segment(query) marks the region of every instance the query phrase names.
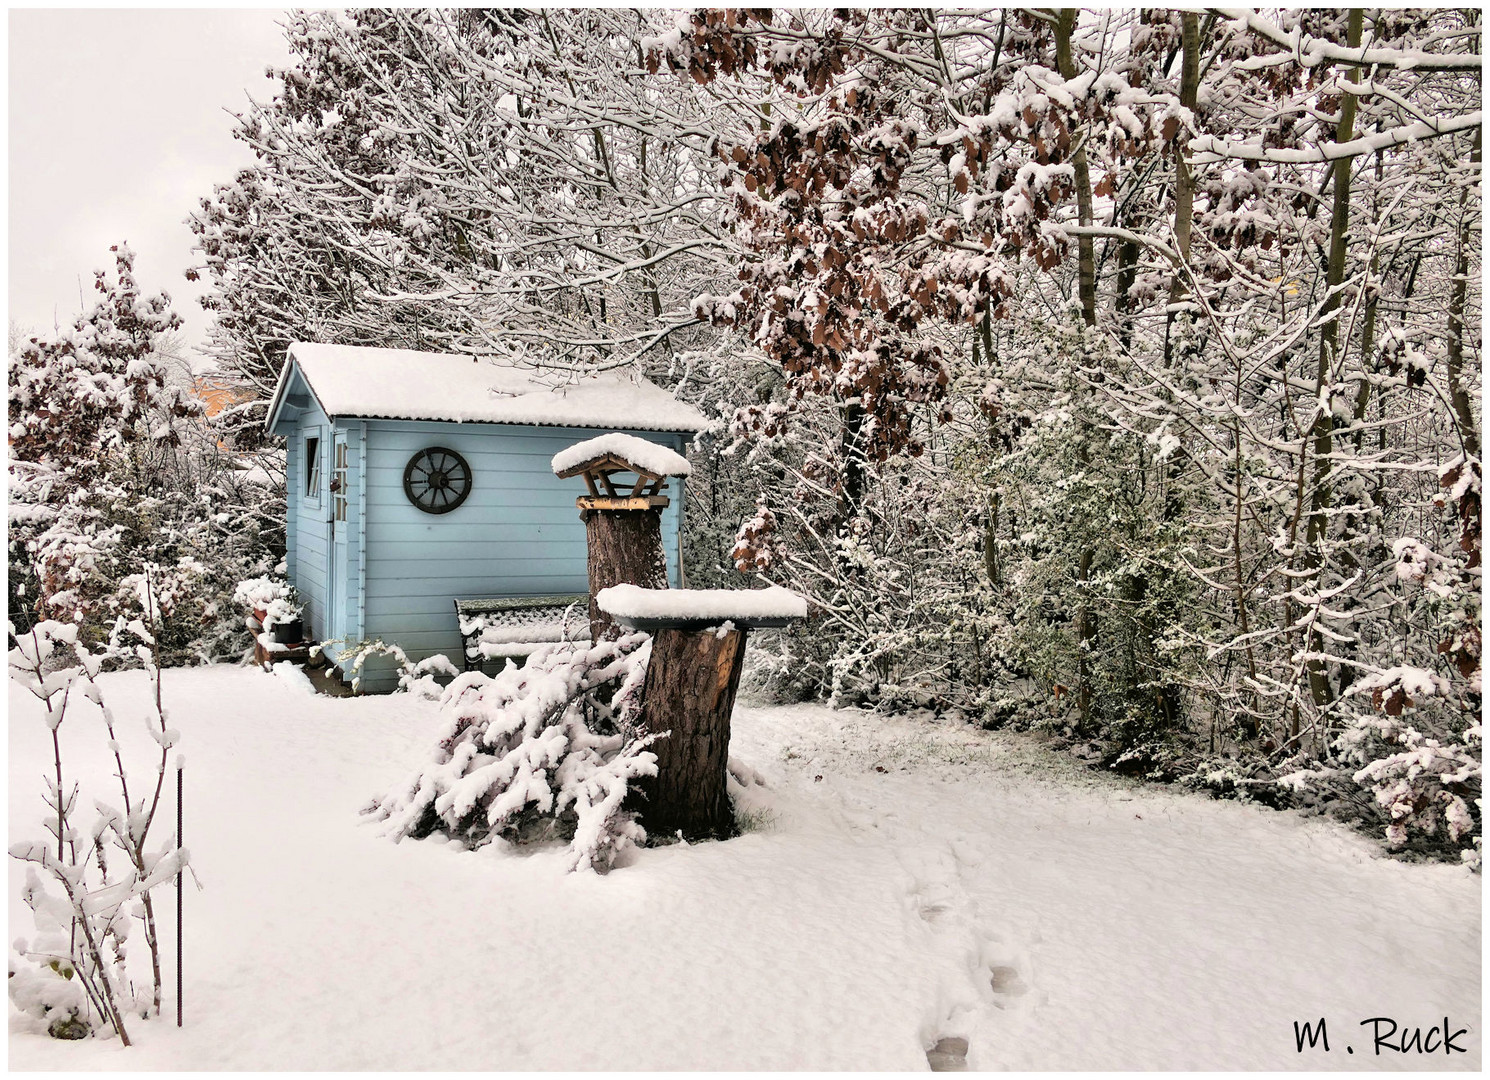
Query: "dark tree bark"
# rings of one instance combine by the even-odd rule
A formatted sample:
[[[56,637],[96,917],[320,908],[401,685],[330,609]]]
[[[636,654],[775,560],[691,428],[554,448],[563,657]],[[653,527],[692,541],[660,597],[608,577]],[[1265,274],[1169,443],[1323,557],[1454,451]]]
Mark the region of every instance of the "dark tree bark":
[[[1318,400],[1333,380],[1338,348],[1347,348],[1350,342],[1338,343],[1338,318],[1327,318],[1340,307],[1339,287],[1345,278],[1348,249],[1348,226],[1352,199],[1351,159],[1338,159],[1334,166],[1334,197],[1326,284],[1328,292],[1324,302],[1315,392]],[[1334,417],[1328,408],[1320,406],[1312,428],[1314,447],[1314,485],[1306,531],[1304,565],[1316,590],[1320,587],[1332,494]],[[1330,705],[1335,697],[1326,662],[1317,658],[1327,650],[1323,635],[1317,628],[1309,632],[1307,646],[1313,657],[1305,663],[1313,703],[1322,711]],[[1335,136],[1336,144],[1353,141],[1357,100],[1355,94],[1343,94]],[[1363,9],[1349,10],[1346,46],[1359,47],[1362,37]],[[1353,83],[1361,79],[1359,68],[1352,68],[1344,76]]]
[[[1084,234],[1078,237],[1078,289],[1083,321],[1088,328],[1096,325],[1096,268],[1094,238]],[[1055,37],[1058,69],[1062,79],[1073,80],[1080,74],[1074,59],[1072,40],[1078,13],[1077,9],[1060,9],[1055,23]],[[1081,226],[1088,227],[1093,223],[1093,196],[1087,156],[1083,144],[1077,144],[1081,147],[1071,156],[1078,207],[1078,221]]]
[[[1090,665],[1087,656],[1096,632],[1096,620],[1085,598],[1085,585],[1089,580],[1095,553],[1091,547],[1081,551],[1078,561],[1078,580],[1083,588],[1081,605],[1077,614],[1078,644],[1078,730],[1083,734],[1089,733],[1092,693]],[[1089,328],[1096,325],[1096,268],[1094,240],[1089,234],[1078,236],[1078,293],[1084,325]],[[1063,79],[1072,80],[1080,73],[1075,62],[1072,43],[1078,13],[1077,9],[1059,9],[1054,27],[1058,69]],[[1078,223],[1087,228],[1093,224],[1093,195],[1087,158],[1083,144],[1071,157],[1078,208]],[[1085,466],[1087,453],[1084,443],[1079,455]]]
[[[661,537],[659,509],[645,510],[582,510],[587,530],[589,592],[589,614],[592,642],[619,638],[624,632],[597,604],[595,598],[600,590],[619,584],[632,584],[648,588],[667,589],[666,559]]]
[[[681,831],[685,839],[725,839],[735,834],[733,814],[727,791],[727,770],[731,715],[741,671],[746,632],[737,628],[721,634],[716,630],[659,629],[654,635],[644,691],[643,727],[649,732],[671,732],[649,747],[658,757],[658,776],[637,783],[642,798],[636,804],[642,824],[652,836],[671,836]]]
[[[1479,428],[1474,419],[1471,397],[1463,381],[1466,303],[1470,245],[1476,240],[1464,211],[1468,188],[1461,188],[1459,198],[1461,222],[1458,234],[1458,253],[1455,265],[1448,316],[1447,367],[1452,407],[1466,454],[1473,457],[1480,456]],[[1476,128],[1474,146],[1470,159],[1476,166],[1481,160],[1481,131]]]

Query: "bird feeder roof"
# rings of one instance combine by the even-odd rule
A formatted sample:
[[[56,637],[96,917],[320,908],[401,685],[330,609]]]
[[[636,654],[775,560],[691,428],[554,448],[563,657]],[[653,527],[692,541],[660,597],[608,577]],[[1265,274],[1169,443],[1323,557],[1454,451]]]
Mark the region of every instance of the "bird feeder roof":
[[[561,480],[585,473],[628,471],[655,478],[666,476],[687,477],[691,470],[686,458],[672,449],[634,435],[613,432],[574,444],[554,456],[550,464],[553,471]]]

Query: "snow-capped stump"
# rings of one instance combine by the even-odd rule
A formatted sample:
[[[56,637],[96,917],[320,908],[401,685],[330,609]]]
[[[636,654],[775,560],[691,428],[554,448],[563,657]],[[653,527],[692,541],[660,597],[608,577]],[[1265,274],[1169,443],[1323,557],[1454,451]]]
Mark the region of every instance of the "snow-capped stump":
[[[550,464],[560,480],[583,475],[590,493],[575,500],[587,530],[587,559],[590,597],[589,616],[592,642],[620,637],[620,629],[594,601],[598,593],[608,587],[624,583],[665,589],[667,583],[665,554],[661,536],[661,512],[670,502],[661,492],[668,476],[683,477],[689,474],[689,463],[678,451],[648,440],[616,431],[569,446],[555,455]],[[634,474],[635,479],[618,479],[623,474]]]
[[[786,588],[772,586],[762,590],[692,589],[652,589],[623,584],[605,589],[597,598],[603,609],[624,627],[651,632],[660,628],[699,629],[729,622],[738,628],[786,626],[792,620],[807,617],[807,601]]]
[[[641,728],[648,733],[670,733],[649,746],[657,759],[657,775],[636,782],[645,797],[638,805],[641,821],[652,836],[682,835],[687,839],[728,838],[736,829],[726,789],[731,713],[736,696],[748,627],[781,626],[807,615],[806,600],[780,586],[761,590],[665,590],[623,584],[604,589],[595,597],[597,606],[623,626],[652,632],[653,641],[644,684]]]

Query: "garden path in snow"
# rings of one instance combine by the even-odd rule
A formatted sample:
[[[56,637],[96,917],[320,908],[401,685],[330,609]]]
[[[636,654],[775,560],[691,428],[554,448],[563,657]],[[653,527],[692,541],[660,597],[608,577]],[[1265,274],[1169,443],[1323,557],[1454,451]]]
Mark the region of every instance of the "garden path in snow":
[[[813,706],[737,707],[732,755],[764,778],[739,796],[752,830],[730,842],[642,850],[608,876],[564,873],[561,852],[460,851],[434,840],[393,845],[360,819],[357,810],[420,764],[442,727],[434,704],[406,697],[335,699],[314,695],[301,674],[221,667],[166,672],[166,697],[187,758],[187,838],[204,891],[188,888],[186,1023],[134,1021],[135,1049],[102,1040],[59,1044],[13,1013],[8,1064],[14,1069],[927,1069],[929,1048],[962,1049],[970,1069],[1479,1068],[1480,882],[1459,867],[1408,865],[1379,857],[1371,842],[1324,822],[1134,785],[1083,771],[1026,737]],[[11,686],[9,841],[40,836],[41,776],[51,761],[48,734],[31,699]],[[1425,1028],[1449,1016],[1471,1054],[1373,1057],[1360,1020],[1380,1015]],[[97,712],[79,711],[62,726],[73,768],[96,784],[109,774]],[[120,721],[144,715],[146,683],[140,672],[100,680]],[[1296,1052],[1293,1022],[1327,1018],[1332,1050]],[[11,938],[29,933],[30,915],[18,899],[22,871],[11,861]],[[174,926],[174,893],[160,897]]]

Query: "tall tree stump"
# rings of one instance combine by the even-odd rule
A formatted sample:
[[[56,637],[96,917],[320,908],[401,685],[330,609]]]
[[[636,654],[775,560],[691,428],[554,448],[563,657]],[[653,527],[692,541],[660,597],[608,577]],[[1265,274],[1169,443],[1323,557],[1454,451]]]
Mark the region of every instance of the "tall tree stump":
[[[619,638],[625,632],[597,605],[596,596],[601,590],[617,584],[632,584],[649,588],[667,588],[666,560],[661,537],[661,509],[623,510],[588,508],[580,511],[586,526],[588,551],[589,615],[592,642]]]
[[[643,688],[641,727],[649,733],[666,734],[648,747],[657,757],[657,775],[636,783],[640,798],[632,805],[647,831],[658,838],[680,833],[687,839],[725,838],[735,834],[733,810],[727,791],[731,718],[750,626],[783,626],[806,615],[806,600],[778,586],[764,590],[668,590],[619,585],[597,596],[597,604],[623,626],[653,633],[653,643]]]
[[[637,782],[643,800],[636,804],[642,824],[655,836],[671,836],[680,832],[687,840],[727,838],[735,834],[733,811],[726,788],[731,718],[743,661],[746,631],[741,629],[666,629],[655,630],[644,688],[642,726],[647,732],[670,733],[649,746],[657,756],[657,775]]]
[[[661,491],[667,476],[687,476],[690,466],[678,453],[628,434],[611,433],[570,446],[553,457],[552,468],[558,478],[583,476],[590,493],[576,500],[587,529],[591,640],[619,638],[624,628],[652,632],[652,650],[645,678],[641,725],[647,733],[667,734],[650,745],[657,758],[657,776],[642,779],[635,787],[635,807],[644,826],[656,837],[680,834],[688,839],[728,838],[736,831],[727,788],[730,723],[741,671],[747,629],[751,626],[782,626],[806,615],[806,601],[787,590],[669,590],[660,527],[661,510],[669,503]],[[620,478],[630,472],[636,481]]]

